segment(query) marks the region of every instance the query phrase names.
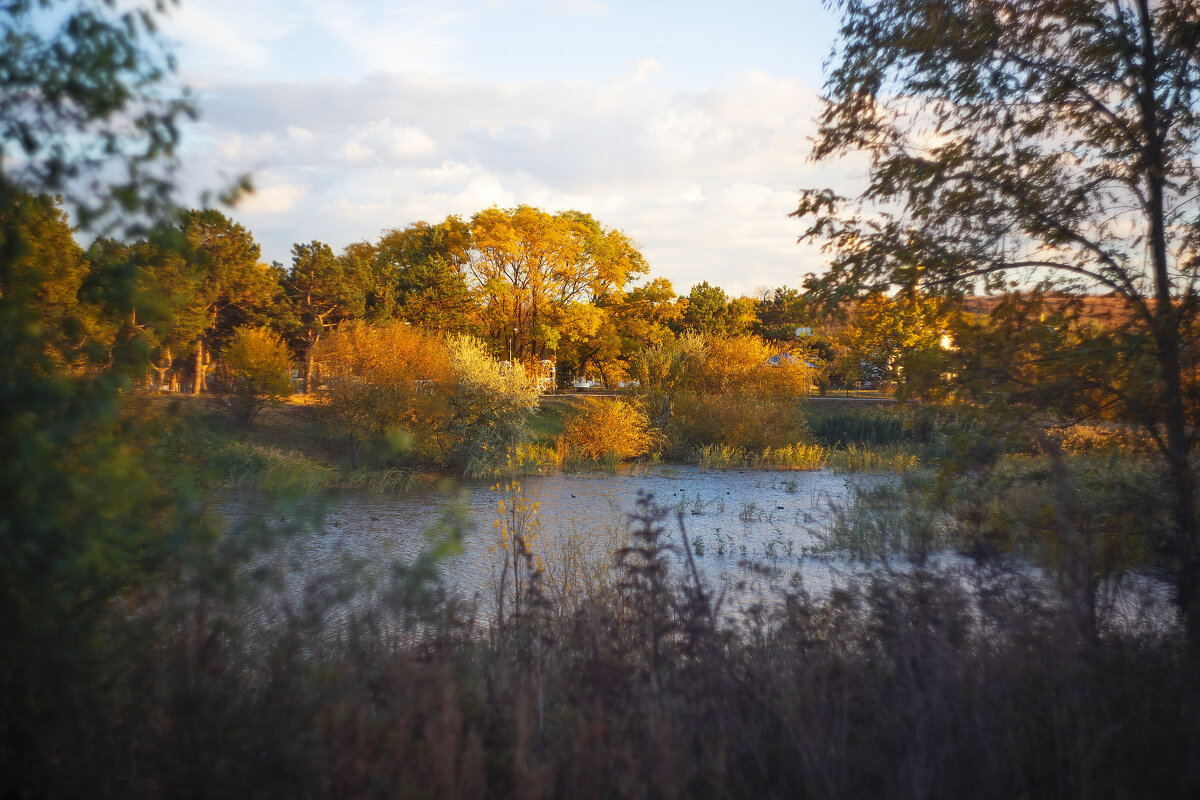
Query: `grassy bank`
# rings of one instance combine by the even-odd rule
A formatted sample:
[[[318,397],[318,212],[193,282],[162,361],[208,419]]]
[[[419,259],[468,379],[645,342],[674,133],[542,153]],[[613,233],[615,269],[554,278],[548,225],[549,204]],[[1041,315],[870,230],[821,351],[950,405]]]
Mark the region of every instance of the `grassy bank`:
[[[506,445],[468,447],[475,454],[458,473],[470,477],[493,478],[508,475],[542,475],[560,471],[614,471],[621,462],[693,464],[710,470],[832,470],[840,472],[908,472],[957,458],[962,449],[987,435],[978,420],[946,409],[907,407],[888,402],[815,398],[799,407],[792,426],[777,433],[783,444],[758,448],[722,443],[668,445],[672,430],[662,433],[647,427],[645,412],[631,401],[581,395],[544,397],[527,419],[520,440]],[[349,434],[328,424],[318,408],[299,395],[286,404],[264,410],[251,426],[236,425],[214,397],[149,397],[150,408],[175,416],[179,451],[196,462],[210,487],[325,492],[340,489],[399,491],[424,483],[439,467],[405,460],[386,450],[365,454],[362,466],[354,467]],[[1144,447],[1105,427],[1073,428],[1060,438],[1069,452],[1084,454],[1140,452]],[[1007,445],[1015,453],[1038,453],[1037,448]],[[616,412],[601,413],[613,403],[624,403]],[[663,457],[664,448],[681,453],[679,457]]]
[[[278,494],[307,495],[343,490],[397,493],[428,484],[436,477],[433,472],[410,467],[353,466],[346,437],[326,424],[316,408],[299,395],[290,402],[263,410],[249,426],[235,423],[218,396],[150,396],[144,399],[146,413],[159,415],[167,421],[171,447],[178,457],[194,466],[203,486],[210,488],[252,490]]]

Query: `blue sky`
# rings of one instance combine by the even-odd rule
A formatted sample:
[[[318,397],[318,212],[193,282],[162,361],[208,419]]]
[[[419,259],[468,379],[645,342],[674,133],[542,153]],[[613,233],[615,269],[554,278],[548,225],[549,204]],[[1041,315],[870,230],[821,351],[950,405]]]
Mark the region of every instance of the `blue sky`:
[[[741,295],[761,286],[797,285],[803,273],[821,269],[821,255],[794,242],[801,224],[787,218],[801,187],[836,185],[854,176],[852,165],[812,165],[806,158],[823,65],[833,43],[836,19],[819,1],[718,3],[594,0],[450,0],[439,2],[296,0],[183,0],[164,29],[178,43],[181,75],[197,93],[202,119],[185,134],[185,172],[190,189],[211,188],[236,175],[250,173],[258,190],[231,212],[257,235],[267,260],[289,261],[292,242],[319,239],[339,248],[413,222],[526,203],[550,210],[578,208],[638,240],[655,274],[669,277],[681,294],[703,279]]]

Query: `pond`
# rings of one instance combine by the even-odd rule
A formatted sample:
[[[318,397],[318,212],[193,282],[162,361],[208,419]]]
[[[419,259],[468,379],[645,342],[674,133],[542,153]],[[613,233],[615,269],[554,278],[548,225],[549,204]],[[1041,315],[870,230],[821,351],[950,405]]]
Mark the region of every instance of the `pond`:
[[[679,519],[686,527],[695,563],[709,587],[764,597],[780,586],[800,584],[819,591],[835,579],[838,563],[822,556],[821,532],[836,505],[848,499],[854,486],[888,480],[882,475],[847,475],[830,472],[706,471],[691,466],[665,466],[611,474],[559,475],[519,479],[522,493],[538,505],[537,537],[532,548],[550,569],[557,568],[572,543],[595,556],[599,565],[618,546],[640,493],[646,493],[672,512],[664,523],[670,542],[680,544]],[[279,556],[294,580],[306,575],[333,575],[350,562],[381,575],[394,560],[409,561],[430,544],[424,533],[452,503],[460,503],[469,525],[460,552],[439,565],[448,591],[464,599],[491,597],[500,558],[495,521],[505,482],[487,481],[466,481],[447,487],[424,489],[397,496],[345,494],[327,498],[323,514],[311,534],[291,539]],[[220,504],[217,510],[235,521],[259,507],[257,496],[237,493]]]

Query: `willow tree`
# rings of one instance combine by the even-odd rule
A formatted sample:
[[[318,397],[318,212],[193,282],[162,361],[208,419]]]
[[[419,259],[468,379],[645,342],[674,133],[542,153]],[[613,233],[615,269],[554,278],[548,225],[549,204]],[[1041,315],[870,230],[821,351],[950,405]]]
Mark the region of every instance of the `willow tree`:
[[[955,293],[982,282],[995,289],[1012,279],[1055,277],[1073,285],[1115,293],[1132,309],[1133,319],[1119,346],[1136,352],[1129,362],[1148,363],[1147,390],[1132,397],[1111,386],[1112,401],[1123,404],[1126,417],[1141,424],[1158,445],[1171,495],[1178,598],[1192,643],[1200,647],[1200,560],[1195,503],[1196,384],[1181,364],[1196,319],[1200,252],[1197,198],[1200,187],[1200,122],[1195,111],[1200,83],[1200,5],[1190,0],[836,0],[842,16],[840,41],[833,56],[813,155],[820,160],[858,151],[869,157],[869,175],[862,192],[847,199],[827,190],[805,191],[796,214],[812,221],[805,237],[826,243],[833,255],[829,274],[809,284],[833,297],[899,284]]]
[[[466,269],[484,306],[483,315],[487,331],[497,344],[511,343],[514,357],[542,358],[564,338],[593,336],[603,317],[586,308],[622,290],[632,278],[649,270],[635,243],[619,230],[606,228],[585,212],[571,211],[552,214],[527,206],[507,210],[492,208],[474,215],[471,226],[472,245]]]

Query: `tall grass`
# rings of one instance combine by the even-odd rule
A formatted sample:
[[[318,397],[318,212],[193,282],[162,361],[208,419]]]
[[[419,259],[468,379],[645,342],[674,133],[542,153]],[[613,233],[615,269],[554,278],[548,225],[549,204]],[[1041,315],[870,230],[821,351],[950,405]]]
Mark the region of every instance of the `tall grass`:
[[[546,475],[562,466],[562,455],[557,447],[535,442],[519,442],[503,448],[480,451],[468,462],[464,471],[465,477],[490,479],[515,476]]]
[[[695,452],[695,459],[698,465],[703,469],[724,470],[741,468],[748,465],[749,457],[744,447],[721,444],[710,444],[698,447]]]
[[[274,448],[236,442],[229,442],[217,449],[207,458],[210,477],[216,484],[225,488],[246,489],[295,494],[322,494],[338,485],[340,476],[335,468],[299,454]]]
[[[854,444],[838,448],[827,448],[817,444],[798,443],[774,448],[768,447],[759,452],[748,452],[745,448],[719,444],[708,445],[696,448],[694,458],[702,469],[720,470],[743,469],[811,471],[829,468],[841,472],[866,472],[881,471],[904,472],[915,468],[919,461],[917,455],[900,446],[877,448]]]
[[[811,412],[805,416],[807,431],[812,438],[830,447],[854,443],[870,445],[889,445],[909,440],[911,436],[907,423],[910,414],[893,406],[826,413]]]
[[[902,473],[917,468],[919,461],[918,456],[905,447],[898,445],[892,445],[884,447],[871,447],[859,444],[852,444],[829,451],[826,464],[836,472],[891,472]]]
[[[333,466],[294,452],[285,451],[278,448],[229,441],[211,451],[206,460],[210,482],[218,487],[296,496],[317,495],[340,489],[385,494],[401,494],[430,483],[430,476],[418,470],[403,468],[363,468],[344,472]]]
[[[768,447],[751,459],[751,465],[756,469],[811,471],[824,469],[833,454],[821,445],[797,443],[775,448]]]
[[[378,494],[403,494],[418,488],[429,486],[433,481],[432,475],[417,470],[402,468],[391,468],[387,469],[356,469],[339,480],[339,488],[366,491]]]

